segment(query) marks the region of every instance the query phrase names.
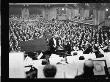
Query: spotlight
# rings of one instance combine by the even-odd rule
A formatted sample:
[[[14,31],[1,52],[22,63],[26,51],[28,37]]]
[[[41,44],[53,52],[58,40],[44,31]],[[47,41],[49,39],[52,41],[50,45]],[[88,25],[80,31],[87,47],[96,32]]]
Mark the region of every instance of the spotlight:
[[[108,8],[106,8],[106,11],[108,11]]]
[[[64,10],[64,8],[61,9]]]

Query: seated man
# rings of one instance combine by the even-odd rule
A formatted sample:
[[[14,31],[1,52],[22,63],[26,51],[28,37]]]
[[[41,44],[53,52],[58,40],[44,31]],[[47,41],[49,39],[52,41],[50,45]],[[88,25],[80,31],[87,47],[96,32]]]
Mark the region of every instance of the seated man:
[[[89,79],[93,78],[94,74],[93,71],[94,65],[92,60],[86,60],[84,63],[84,69],[83,67],[84,73],[81,75],[76,77],[76,79]]]
[[[105,52],[109,52],[110,50],[109,51],[109,46],[110,44],[105,43],[104,46],[103,51]]]
[[[26,79],[36,79],[37,78],[37,74],[38,70],[34,67],[33,68],[32,66],[30,70],[26,72]]]
[[[46,65],[43,69],[44,76],[47,78],[54,78],[56,74],[57,70],[57,68],[53,65]]]
[[[92,52],[92,46],[89,44],[87,44],[86,48],[83,53],[84,54],[90,54],[88,53]]]
[[[96,58],[100,58],[105,56],[99,51],[99,47],[95,45],[94,44],[93,49],[94,54],[95,52]]]

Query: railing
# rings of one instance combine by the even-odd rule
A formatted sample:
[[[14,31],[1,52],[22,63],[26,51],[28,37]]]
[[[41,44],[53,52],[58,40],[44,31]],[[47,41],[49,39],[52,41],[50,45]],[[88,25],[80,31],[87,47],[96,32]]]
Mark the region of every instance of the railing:
[[[106,20],[102,22],[98,25],[103,26],[110,26],[110,19],[104,19]]]
[[[110,19],[106,19],[108,20],[105,20],[105,26],[110,26]]]

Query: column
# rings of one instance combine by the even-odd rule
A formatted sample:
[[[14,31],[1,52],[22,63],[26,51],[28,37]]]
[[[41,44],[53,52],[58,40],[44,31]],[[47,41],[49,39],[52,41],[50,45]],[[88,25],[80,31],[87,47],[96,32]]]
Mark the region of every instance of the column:
[[[105,17],[105,13],[104,10],[99,10],[98,13],[98,22],[99,24],[104,21]]]
[[[97,25],[98,23],[98,12],[95,8],[93,11],[94,17],[94,21],[95,23],[93,24]]]

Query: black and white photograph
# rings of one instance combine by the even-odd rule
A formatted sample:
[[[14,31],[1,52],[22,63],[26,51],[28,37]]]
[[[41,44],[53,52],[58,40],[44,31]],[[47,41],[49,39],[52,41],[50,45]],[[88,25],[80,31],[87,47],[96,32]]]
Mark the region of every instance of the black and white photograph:
[[[9,3],[9,78],[13,78],[32,79],[110,79],[110,3]],[[0,58],[1,56],[1,49],[0,51]],[[0,24],[0,29],[1,27],[1,22]]]

